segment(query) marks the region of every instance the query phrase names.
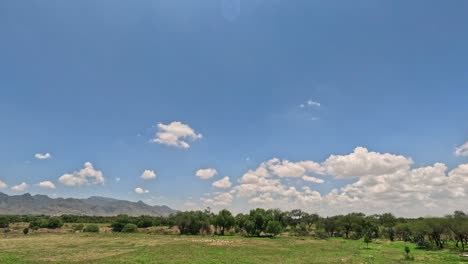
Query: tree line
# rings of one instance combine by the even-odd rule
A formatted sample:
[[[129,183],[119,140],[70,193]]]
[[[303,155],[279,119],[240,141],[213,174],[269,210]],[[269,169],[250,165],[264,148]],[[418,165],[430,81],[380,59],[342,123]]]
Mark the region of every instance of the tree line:
[[[313,213],[311,214],[298,209],[287,211],[276,209],[265,210],[261,208],[253,209],[249,213],[233,215],[230,211],[225,209],[215,213],[208,208],[203,211],[192,211],[178,212],[169,216],[144,216],[134,217],[126,215],[121,215],[109,217],[97,216],[63,215],[59,216],[34,215],[14,215],[0,216],[0,228],[8,228],[9,224],[19,222],[29,222],[29,228],[34,230],[40,228],[60,228],[66,223],[70,223],[74,229],[79,231],[98,232],[99,228],[95,225],[90,224],[108,223],[114,232],[137,232],[139,228],[147,228],[155,226],[176,227],[182,235],[237,235],[261,237],[274,237],[281,233],[285,233],[289,235],[312,236],[322,239],[333,237],[342,237],[346,239],[363,239],[367,244],[378,238],[392,241],[397,240],[415,243],[418,248],[431,249],[437,249],[444,248],[449,241],[453,241],[460,250],[464,250],[468,240],[468,215],[461,211],[456,211],[452,214],[444,217],[397,218],[390,213],[367,215],[360,213],[352,213],[327,217],[323,217]],[[88,224],[85,228],[84,224]]]

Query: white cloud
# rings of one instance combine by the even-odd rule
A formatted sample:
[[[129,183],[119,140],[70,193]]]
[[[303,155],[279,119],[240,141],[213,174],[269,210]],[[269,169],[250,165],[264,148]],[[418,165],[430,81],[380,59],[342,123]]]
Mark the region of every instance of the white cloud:
[[[63,184],[69,186],[79,186],[87,184],[103,184],[105,180],[102,172],[98,170],[94,169],[93,164],[89,162],[86,162],[81,170],[72,172],[71,174],[65,174],[61,176],[58,180]]]
[[[4,182],[0,180],[0,189],[3,189],[8,187],[8,185]]]
[[[381,175],[384,174],[394,173],[400,170],[408,170],[413,163],[412,159],[399,155],[393,155],[387,153],[383,154],[375,152],[369,152],[366,148],[360,147],[355,148],[353,153],[346,155],[331,155],[323,164],[328,174],[340,178],[355,178],[363,176]]]
[[[397,215],[413,217],[424,215],[443,215],[458,210],[468,211],[468,207],[462,201],[468,198],[468,164],[461,164],[450,171],[444,163],[436,163],[431,166],[413,167],[413,162],[411,158],[395,154],[371,152],[364,148],[358,147],[349,155],[332,155],[323,162],[307,161],[294,162],[286,160],[274,159],[263,162],[256,168],[245,172],[231,189],[202,199],[207,204],[216,204],[216,197],[232,197],[229,204],[236,200],[236,205],[241,205],[252,208],[259,206],[267,208],[279,208],[286,210],[297,208],[302,208],[325,215],[342,214],[355,211],[361,211],[367,214],[387,212],[389,211]],[[326,193],[321,194],[308,186],[304,186],[305,182],[324,183],[323,179],[312,177],[313,174],[329,177],[332,181],[352,180],[352,182]],[[292,180],[291,178],[300,178],[304,181]]]
[[[56,187],[54,183],[50,181],[41,181],[43,182],[39,182],[37,185],[38,187],[51,189],[55,189]]]
[[[220,180],[216,181],[212,183],[212,186],[219,188],[226,189],[231,187],[232,185],[232,184],[228,176],[226,176]]]
[[[50,159],[52,157],[50,153],[38,153],[33,156],[37,159],[43,160],[48,159]]]
[[[141,178],[145,180],[155,179],[157,176],[155,172],[156,171],[150,170],[146,170],[142,173]]]
[[[314,177],[304,175],[302,178],[305,182],[306,181],[315,183],[319,183],[318,184],[325,182],[323,181],[325,180]]]
[[[16,185],[11,187],[11,190],[16,191],[23,191],[28,188],[28,184],[27,184],[24,182],[20,183],[22,184]]]
[[[455,151],[455,155],[458,156],[468,156],[468,142],[465,143],[458,147],[456,147]]]
[[[308,100],[307,103],[308,106],[312,106],[319,107],[322,105],[320,103],[312,100]]]
[[[158,125],[159,130],[156,134],[156,138],[151,140],[153,142],[170,146],[173,146],[188,149],[190,146],[187,141],[188,140],[194,141],[202,138],[202,134],[197,134],[191,127],[187,125],[177,121],[176,121],[167,125],[160,123]]]
[[[120,177],[116,177],[115,180],[116,182],[120,182],[121,178]]]
[[[205,169],[201,169],[196,172],[196,176],[200,178],[205,180],[208,179],[212,178],[213,176],[217,175],[218,171],[217,173],[216,169],[211,168],[207,168]]]
[[[215,196],[212,198],[201,198],[201,201],[207,206],[227,206],[231,205],[234,198],[231,193],[215,193]]]
[[[144,189],[139,187],[138,187],[134,189],[135,193],[140,194],[149,193],[149,190]]]

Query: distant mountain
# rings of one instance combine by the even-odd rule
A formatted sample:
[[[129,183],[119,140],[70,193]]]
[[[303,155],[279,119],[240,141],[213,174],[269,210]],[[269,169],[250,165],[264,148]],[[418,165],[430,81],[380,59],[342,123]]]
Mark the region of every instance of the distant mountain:
[[[68,214],[98,216],[112,216],[120,214],[126,214],[132,216],[148,215],[155,216],[166,216],[176,212],[176,211],[166,206],[150,206],[141,201],[135,202],[95,196],[86,199],[66,198],[58,198],[54,199],[44,195],[32,195],[28,193],[21,195],[14,195],[10,196],[0,192],[0,214],[14,214],[21,215],[34,214],[55,215]]]

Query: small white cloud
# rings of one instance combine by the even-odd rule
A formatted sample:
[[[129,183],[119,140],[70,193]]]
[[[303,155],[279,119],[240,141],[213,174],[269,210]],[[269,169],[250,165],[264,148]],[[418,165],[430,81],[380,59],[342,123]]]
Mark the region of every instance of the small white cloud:
[[[157,176],[155,172],[156,171],[150,170],[146,170],[142,173],[141,178],[145,180],[155,179]]]
[[[219,188],[226,189],[231,187],[232,185],[228,176],[226,176],[220,180],[216,181],[212,183],[212,186]]]
[[[115,180],[116,182],[120,182],[121,178],[120,177],[116,177]]]
[[[61,176],[58,180],[63,184],[69,186],[79,186],[87,184],[103,184],[105,180],[101,171],[94,169],[93,164],[89,162],[85,162],[84,167],[80,171],[76,171],[70,174],[65,174]]]
[[[140,194],[149,193],[149,190],[146,190],[142,188],[138,187],[134,189],[135,193]]]
[[[171,146],[188,149],[190,146],[186,140],[194,141],[202,138],[202,134],[197,134],[191,127],[187,125],[177,121],[176,121],[167,125],[160,123],[158,125],[159,130],[156,134],[156,138],[152,139],[151,142]]]
[[[300,104],[299,106],[300,108],[304,108],[306,106],[304,104]]]
[[[3,189],[8,187],[8,185],[4,182],[0,180],[0,189]]]
[[[196,172],[196,176],[200,178],[205,180],[208,179],[212,178],[214,176],[218,173],[216,169],[211,168],[207,168],[205,169],[201,169]]]
[[[27,184],[24,182],[20,183],[22,184],[16,185],[11,187],[11,190],[16,191],[23,191],[28,188],[28,184]]]
[[[55,184],[50,181],[43,181],[41,182],[40,182],[36,185],[39,187],[43,188],[54,189],[56,188]]]
[[[38,153],[34,155],[35,158],[41,160],[50,159],[52,157],[50,153]]]
[[[458,147],[456,147],[455,151],[455,155],[458,156],[468,156],[468,142],[465,143]]]
[[[308,106],[312,106],[319,107],[322,105],[320,103],[312,100],[308,100],[307,103]]]
[[[324,182],[324,180],[314,177],[304,175],[302,178],[305,182],[306,181],[316,183],[318,183],[319,184]]]

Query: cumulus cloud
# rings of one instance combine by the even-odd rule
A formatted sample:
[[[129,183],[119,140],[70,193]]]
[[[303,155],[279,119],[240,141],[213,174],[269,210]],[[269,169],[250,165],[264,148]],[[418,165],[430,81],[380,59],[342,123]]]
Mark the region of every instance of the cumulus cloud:
[[[213,198],[201,198],[201,201],[207,206],[227,206],[231,205],[234,198],[232,194],[228,193],[215,193]]]
[[[314,177],[304,175],[302,178],[304,181],[310,182],[317,183],[319,184],[325,182],[323,181],[325,180]]]
[[[149,192],[149,190],[144,189],[139,187],[138,187],[134,189],[134,192],[138,194],[150,193]]]
[[[239,203],[251,208],[258,206],[288,210],[296,208],[303,208],[326,215],[341,214],[357,211],[362,211],[368,214],[385,212],[389,211],[397,215],[413,217],[423,215],[443,215],[458,210],[468,210],[465,203],[459,202],[468,198],[468,164],[461,164],[450,170],[444,163],[438,163],[428,166],[414,166],[412,159],[401,155],[373,152],[358,146],[352,153],[345,155],[332,155],[323,162],[307,161],[294,162],[275,158],[264,162],[254,169],[246,171],[231,189],[213,194],[213,197],[203,198],[205,204],[214,204],[224,197],[231,203],[235,200]],[[308,186],[304,186],[305,182],[321,183],[325,181],[312,175],[319,175],[336,182],[347,181],[343,186],[322,194]]]
[[[41,181],[43,182],[39,182],[37,185],[38,187],[51,189],[55,189],[56,187],[54,183],[50,181]]]
[[[189,126],[180,122],[176,121],[166,125],[159,122],[158,127],[159,131],[156,134],[156,138],[152,139],[152,143],[153,142],[170,146],[173,146],[186,149],[190,147],[189,143],[186,141],[194,141],[202,138],[201,134],[197,133]]]
[[[41,160],[50,159],[52,157],[50,153],[38,153],[34,155],[35,158]]]
[[[209,179],[218,174],[217,170],[212,168],[207,168],[205,169],[200,169],[196,172],[196,176],[204,180]]]
[[[72,172],[72,173],[63,175],[57,180],[65,185],[70,186],[77,186],[93,184],[103,184],[105,180],[102,172],[98,170],[94,169],[93,163],[86,162],[81,170]]]
[[[331,155],[323,164],[326,170],[327,174],[340,178],[355,178],[363,176],[375,176],[385,174],[394,173],[400,170],[408,170],[413,163],[412,159],[399,155],[394,155],[386,153],[369,152],[365,147],[356,147],[353,153],[346,155]]]
[[[8,187],[8,185],[4,182],[0,180],[0,189],[3,189]]]
[[[230,188],[232,184],[229,177],[227,176],[226,176],[220,180],[216,181],[212,183],[212,186],[219,188],[225,189]]]
[[[468,142],[465,143],[460,146],[455,148],[455,155],[458,156],[468,156]]]
[[[11,187],[11,190],[16,191],[23,191],[27,189],[28,188],[28,184],[24,182],[20,183],[22,184],[16,185]]]
[[[155,179],[157,176],[154,170],[146,170],[142,173],[141,178],[145,180]]]

